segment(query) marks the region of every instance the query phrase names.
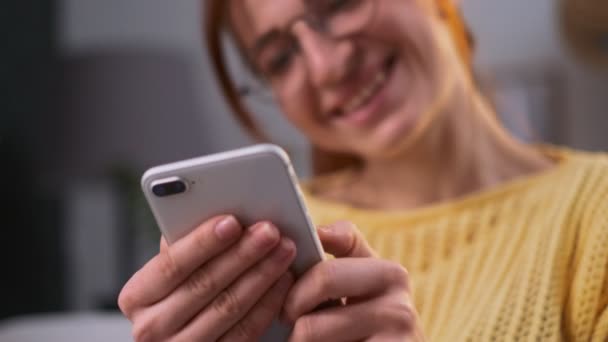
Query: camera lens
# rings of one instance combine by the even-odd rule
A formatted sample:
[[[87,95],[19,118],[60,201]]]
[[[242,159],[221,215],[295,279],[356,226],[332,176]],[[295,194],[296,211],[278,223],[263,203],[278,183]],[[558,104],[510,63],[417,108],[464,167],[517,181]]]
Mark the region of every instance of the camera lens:
[[[182,182],[177,182],[173,183],[173,188],[174,192],[179,193],[183,193],[186,189],[186,187],[184,183]]]
[[[152,185],[152,191],[156,196],[161,197],[166,197],[175,195],[180,194],[186,192],[187,188],[185,181],[180,180],[172,179],[174,180],[169,180]]]
[[[165,186],[166,185],[157,185],[153,186],[152,190],[155,195],[159,197],[163,197],[166,196],[167,190]]]

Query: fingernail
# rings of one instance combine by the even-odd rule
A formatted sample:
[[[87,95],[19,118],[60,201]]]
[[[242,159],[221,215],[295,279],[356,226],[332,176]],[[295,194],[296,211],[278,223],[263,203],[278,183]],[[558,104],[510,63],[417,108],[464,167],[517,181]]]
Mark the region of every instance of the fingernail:
[[[259,222],[249,227],[248,230],[251,234],[252,233],[270,224],[267,222]]]
[[[227,216],[217,223],[214,229],[217,237],[221,240],[227,241],[236,238],[240,232],[240,226],[236,219],[232,216]]]
[[[334,231],[332,227],[333,226],[321,226],[317,229],[324,233],[329,234],[333,233]]]
[[[283,238],[275,254],[275,258],[279,261],[283,261],[284,259],[288,258],[292,255],[295,248],[295,244],[290,240],[285,238]]]
[[[270,244],[275,244],[278,240],[278,234],[275,230],[270,224],[266,223],[262,223],[258,227],[254,229],[254,239],[259,248],[265,247]]]

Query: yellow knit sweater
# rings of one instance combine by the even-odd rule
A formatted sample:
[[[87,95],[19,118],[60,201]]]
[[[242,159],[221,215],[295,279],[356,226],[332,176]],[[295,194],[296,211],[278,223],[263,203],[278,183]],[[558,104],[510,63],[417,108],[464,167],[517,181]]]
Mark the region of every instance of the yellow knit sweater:
[[[560,158],[559,165],[550,171],[516,180],[453,202],[407,212],[359,209],[314,197],[304,186],[304,192],[315,224],[326,224],[345,219],[354,222],[381,256],[402,263],[409,271],[413,284],[413,294],[426,334],[430,341],[608,341],[608,158],[604,155],[560,150],[551,152]]]

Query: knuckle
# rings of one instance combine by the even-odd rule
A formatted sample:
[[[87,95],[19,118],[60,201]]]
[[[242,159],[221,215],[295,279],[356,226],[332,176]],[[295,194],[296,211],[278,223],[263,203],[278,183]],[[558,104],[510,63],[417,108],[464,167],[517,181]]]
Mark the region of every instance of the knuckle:
[[[251,261],[249,260],[256,259],[258,252],[256,249],[250,247],[247,243],[244,243],[236,249],[235,254],[236,259],[240,260],[242,262]]]
[[[257,267],[256,273],[260,279],[267,280],[275,279],[283,270],[276,265],[281,263],[279,260],[273,259],[267,259],[260,263]]]
[[[361,235],[360,230],[359,232],[358,226],[354,223],[350,221],[346,221],[345,226],[346,224],[347,229],[352,233],[356,235]]]
[[[153,319],[149,319],[144,321],[141,320],[134,323],[132,329],[132,334],[134,341],[139,342],[148,342],[157,341],[158,339],[153,328],[156,325]]]
[[[353,242],[361,240],[365,240],[363,235],[356,224],[350,221],[341,221],[338,225],[339,228],[343,230],[343,232],[348,234],[353,241]]]
[[[266,265],[261,265],[257,268],[256,272],[257,278],[256,282],[261,286],[265,286],[268,287],[272,285],[271,281],[272,282],[277,276],[282,269],[276,268],[276,262],[267,262]]]
[[[394,330],[399,331],[403,331],[407,332],[412,331],[415,325],[416,315],[413,307],[404,299],[402,300],[393,300],[388,303],[384,304],[385,312],[383,321],[387,323]]]
[[[180,277],[181,273],[180,267],[177,264],[170,251],[169,250],[159,254],[158,259],[159,269],[160,273],[164,278],[168,280]]]
[[[218,287],[216,282],[206,270],[200,270],[190,277],[187,283],[188,290],[193,294],[198,297],[206,296],[217,291]]]
[[[276,288],[273,288],[269,294],[258,303],[256,304],[258,312],[257,311],[258,316],[257,319],[264,321],[270,321],[274,318],[277,317],[281,310],[281,307],[283,303],[283,296],[286,291],[277,290]]]
[[[403,289],[409,290],[409,275],[407,269],[400,264],[395,262],[388,262],[386,265],[386,270],[385,274],[387,283],[388,283]]]
[[[237,259],[243,262],[251,261],[253,259],[257,259],[264,251],[256,246],[254,241],[255,237],[250,235],[243,239],[238,247],[235,252]]]
[[[205,250],[209,248],[209,244],[208,243],[209,239],[208,234],[204,234],[209,230],[204,230],[205,224],[203,224],[197,229],[196,229],[192,235],[193,242],[199,250]]]
[[[240,316],[242,309],[239,300],[231,289],[226,289],[217,297],[213,303],[214,310],[224,317],[229,316]]]
[[[357,226],[351,221],[346,220],[336,221],[335,225],[342,227],[342,229],[350,231],[355,231],[357,230]]]
[[[333,283],[336,276],[336,268],[335,264],[330,261],[321,264],[314,276],[317,287],[316,288],[323,293],[331,292],[332,287]]]
[[[317,333],[318,329],[314,328],[318,325],[318,323],[314,316],[303,316],[297,320],[293,328],[292,337],[291,341],[303,342],[304,341],[320,341],[320,337]]]
[[[235,334],[233,340],[232,338],[229,340],[246,341],[251,341],[256,339],[261,332],[259,328],[250,320],[244,320],[237,323],[234,327],[234,332]]]
[[[126,286],[125,286],[119,295],[118,300],[118,306],[121,311],[127,318],[131,319],[134,310],[137,305],[137,300],[133,292]]]

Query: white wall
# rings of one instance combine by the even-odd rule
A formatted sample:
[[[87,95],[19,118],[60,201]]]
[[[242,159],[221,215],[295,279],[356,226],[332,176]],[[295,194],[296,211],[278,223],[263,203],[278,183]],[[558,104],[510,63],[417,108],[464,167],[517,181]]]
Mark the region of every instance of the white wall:
[[[475,35],[479,48],[476,55],[477,62],[483,66],[505,64],[543,64],[547,62],[559,62],[562,54],[558,38],[555,33],[556,26],[553,14],[556,0],[512,0],[508,1],[490,0],[462,0],[463,11]]]
[[[196,1],[130,0],[63,0],[61,7],[61,17],[60,42],[64,51],[75,52],[107,45],[123,44],[128,45],[144,45],[149,44],[193,52],[198,51],[194,34],[198,27],[198,5]]]
[[[113,47],[126,48],[149,47],[166,50],[182,55],[192,63],[192,71],[197,87],[201,134],[205,136],[208,145],[205,149],[209,152],[223,150],[243,145],[251,142],[237,125],[231,116],[216,84],[214,76],[209,64],[209,59],[202,46],[200,0],[182,0],[176,1],[154,0],[63,0],[60,33],[59,39],[62,52],[66,55],[75,55]],[[274,108],[263,105],[260,107],[264,113],[262,120],[266,130],[281,143],[296,152],[294,163],[301,173],[306,173],[307,162],[302,153],[306,146],[304,142],[280,117]]]
[[[461,0],[464,13],[475,35],[478,46],[476,58],[479,68],[508,67],[523,69],[529,69],[550,67],[560,69],[566,82],[566,92],[567,140],[569,144],[580,148],[608,150],[608,117],[608,73],[579,64],[562,42],[557,19],[559,0]]]

